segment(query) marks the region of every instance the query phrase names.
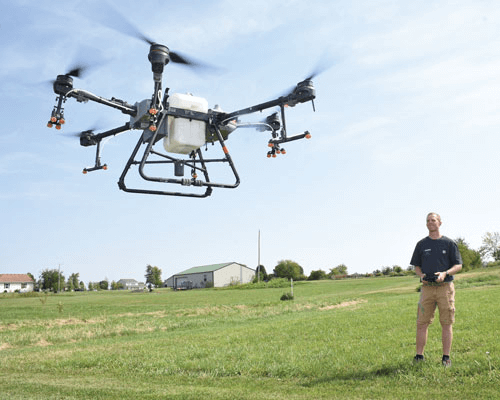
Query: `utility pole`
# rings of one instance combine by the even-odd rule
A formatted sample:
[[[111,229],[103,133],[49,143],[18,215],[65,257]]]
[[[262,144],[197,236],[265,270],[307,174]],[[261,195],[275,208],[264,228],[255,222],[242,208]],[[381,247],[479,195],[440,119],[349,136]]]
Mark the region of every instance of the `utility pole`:
[[[58,294],[60,291],[60,268],[61,264],[59,264],[58,271]]]
[[[261,266],[260,259],[260,230],[259,228],[258,237],[258,269],[257,267],[258,273],[258,283],[260,283],[260,264]]]

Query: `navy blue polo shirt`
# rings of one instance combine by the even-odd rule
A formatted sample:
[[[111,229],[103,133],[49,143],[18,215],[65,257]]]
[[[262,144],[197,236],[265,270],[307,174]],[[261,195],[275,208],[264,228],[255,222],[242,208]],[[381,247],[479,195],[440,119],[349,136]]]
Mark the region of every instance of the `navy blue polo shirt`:
[[[434,274],[437,272],[443,272],[455,265],[462,264],[462,258],[457,245],[456,242],[445,236],[438,239],[433,239],[427,237],[419,241],[416,246],[410,262],[411,265],[420,267],[420,268],[424,274]],[[453,276],[447,275],[444,282],[449,282],[453,280]]]

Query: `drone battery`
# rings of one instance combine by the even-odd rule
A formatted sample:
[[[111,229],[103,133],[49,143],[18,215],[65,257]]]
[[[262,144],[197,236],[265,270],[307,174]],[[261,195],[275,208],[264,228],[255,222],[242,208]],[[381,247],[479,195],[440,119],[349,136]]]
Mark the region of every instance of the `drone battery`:
[[[164,139],[164,147],[167,152],[182,154],[188,154],[204,145],[206,140],[206,122],[182,117],[178,117],[168,116],[167,126],[167,135]],[[169,96],[169,103],[170,107],[206,113],[208,112],[208,103],[205,99],[186,94],[176,94]]]

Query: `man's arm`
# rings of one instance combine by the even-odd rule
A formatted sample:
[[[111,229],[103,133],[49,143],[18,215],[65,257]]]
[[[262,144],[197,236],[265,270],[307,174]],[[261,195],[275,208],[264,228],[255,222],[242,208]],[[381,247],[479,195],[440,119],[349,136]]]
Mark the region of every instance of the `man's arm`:
[[[436,276],[438,276],[436,280],[437,283],[443,282],[447,275],[454,275],[459,272],[460,272],[462,268],[462,264],[457,264],[453,266],[446,271],[436,273]]]
[[[420,266],[415,266],[415,272],[417,276],[421,279],[426,276],[424,275],[426,274],[423,274],[421,269]]]

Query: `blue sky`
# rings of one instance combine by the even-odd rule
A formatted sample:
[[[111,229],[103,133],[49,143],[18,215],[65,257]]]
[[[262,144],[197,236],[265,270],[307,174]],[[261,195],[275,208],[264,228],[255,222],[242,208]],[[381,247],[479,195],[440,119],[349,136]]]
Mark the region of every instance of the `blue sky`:
[[[249,129],[237,129],[226,142],[242,180],[238,189],[219,189],[205,200],[129,194],[119,190],[116,182],[141,132],[133,131],[105,142],[101,154],[110,169],[82,175],[82,168],[93,165],[95,148],[82,148],[77,139],[62,135],[98,126],[105,130],[124,124],[129,119],[118,111],[96,104],[81,104],[70,98],[64,107],[67,123],[61,132],[45,127],[56,98],[48,82],[82,59],[93,67],[83,79],[75,79],[74,86],[107,98],[116,97],[132,103],[151,97],[153,86],[147,45],[95,22],[111,16],[100,12],[99,2],[57,1],[14,1],[3,5],[0,20],[0,106],[3,124],[0,134],[0,273],[31,273],[38,277],[42,269],[61,267],[66,276],[77,271],[84,282],[128,278],[143,280],[147,264],[161,267],[163,278],[193,266],[232,261],[257,266],[257,237],[261,230],[261,262],[270,273],[280,259],[291,259],[301,264],[306,273],[346,264],[350,273],[362,273],[393,265],[407,266],[416,241],[426,235],[425,216],[430,210],[442,214],[442,232],[452,238],[462,237],[477,250],[485,233],[500,230],[500,128],[500,6],[494,1],[306,1],[228,1],[112,1],[145,34],[175,50],[225,69],[222,74],[199,74],[175,65],[166,66],[163,83],[173,94],[190,92],[229,112],[272,99],[307,76],[321,60],[331,61],[332,67],[314,79],[317,95],[315,113],[309,102],[287,111],[288,133],[312,132],[312,140],[289,143],[286,156],[266,159],[268,134]],[[260,120],[260,114],[246,120]]]

